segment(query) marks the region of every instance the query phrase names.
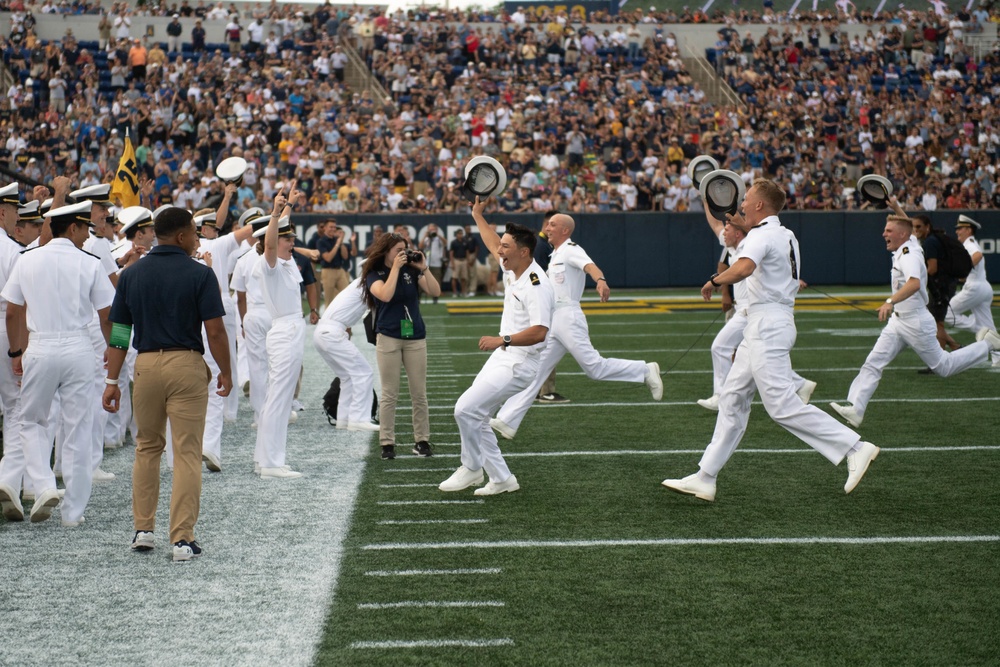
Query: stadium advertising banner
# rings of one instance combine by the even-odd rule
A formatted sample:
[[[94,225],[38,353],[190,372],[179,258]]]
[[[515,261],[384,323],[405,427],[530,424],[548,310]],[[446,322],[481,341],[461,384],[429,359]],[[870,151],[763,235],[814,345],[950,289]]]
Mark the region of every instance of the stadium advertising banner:
[[[614,14],[618,13],[619,4],[617,0],[606,0],[604,1],[557,2],[531,1],[508,1],[504,3],[505,10],[508,14],[512,14],[520,8],[523,13],[536,15],[539,19],[543,19],[560,11],[565,11],[573,20],[586,21],[595,13],[600,12]]]

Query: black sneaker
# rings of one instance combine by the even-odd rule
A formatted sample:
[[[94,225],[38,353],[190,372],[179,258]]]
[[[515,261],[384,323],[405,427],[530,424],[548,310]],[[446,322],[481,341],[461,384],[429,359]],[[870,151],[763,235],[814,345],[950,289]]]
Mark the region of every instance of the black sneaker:
[[[536,401],[543,403],[569,403],[571,400],[557,393],[550,393],[548,394],[543,394],[537,397]]]
[[[153,531],[148,531],[136,530],[131,546],[132,551],[141,552],[147,552],[153,550],[155,545],[154,536]]]
[[[390,460],[395,458],[394,445],[386,445],[381,447],[381,458],[385,460]]]
[[[173,562],[185,562],[202,555],[202,549],[196,540],[189,541],[181,540],[173,544]]]
[[[432,450],[430,444],[426,441],[418,441],[414,446],[412,451],[415,455],[423,457],[429,457],[433,456]]]

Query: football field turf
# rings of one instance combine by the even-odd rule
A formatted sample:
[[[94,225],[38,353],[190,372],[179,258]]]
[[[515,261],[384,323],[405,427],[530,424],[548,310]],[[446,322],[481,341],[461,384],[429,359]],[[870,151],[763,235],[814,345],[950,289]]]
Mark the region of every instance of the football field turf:
[[[745,439],[721,475],[714,504],[670,493],[659,481],[694,473],[716,417],[693,402],[711,394],[709,345],[723,321],[684,290],[681,302],[661,292],[614,296],[614,307],[587,303],[592,340],[602,355],[658,361],[664,373],[664,401],[653,402],[645,386],[590,381],[568,356],[559,366],[557,388],[571,403],[533,406],[514,440],[500,443],[522,490],[484,499],[467,491],[445,495],[435,488],[460,463],[454,404],[486,360],[475,343],[499,329],[499,300],[469,299],[423,308],[427,326],[433,459],[412,457],[408,407],[397,413],[397,460],[379,461],[377,436],[333,430],[322,416],[319,403],[332,376],[307,337],[303,399],[309,407],[289,429],[289,463],[306,474],[301,480],[261,481],[249,470],[254,435],[245,401],[238,421],[224,430],[223,474],[206,474],[198,536],[207,553],[195,564],[171,565],[165,535],[170,476],[164,471],[154,553],[129,553],[132,449],[111,450],[102,466],[120,477],[95,488],[84,527],[64,530],[54,518],[40,525],[1,523],[0,665],[224,664],[230,665],[745,665],[815,664],[994,665],[1000,646],[1000,511],[999,372],[987,365],[948,379],[916,374],[923,364],[907,350],[888,368],[859,433],[883,450],[855,492],[845,496],[846,465],[835,466],[774,424],[756,402]],[[796,371],[819,384],[811,402],[828,412],[828,401],[841,401],[882,326],[871,313],[846,308],[810,291],[797,310],[798,341],[791,358]],[[854,302],[873,310],[884,297],[875,292]]]

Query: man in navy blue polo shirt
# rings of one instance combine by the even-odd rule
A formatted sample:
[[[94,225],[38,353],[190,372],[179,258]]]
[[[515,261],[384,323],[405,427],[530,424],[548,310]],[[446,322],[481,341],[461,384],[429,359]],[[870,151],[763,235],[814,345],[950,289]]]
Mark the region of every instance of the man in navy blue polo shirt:
[[[206,417],[210,372],[203,358],[201,328],[204,323],[210,350],[219,367],[218,394],[226,397],[232,388],[228,340],[223,320],[224,312],[218,280],[211,269],[191,259],[199,244],[199,237],[190,212],[173,206],[158,214],[153,225],[159,243],[140,261],[121,273],[110,315],[112,330],[103,405],[110,412],[117,411],[121,394],[117,382],[134,326],[133,344],[138,353],[135,365],[133,407],[138,430],[133,478],[133,509],[135,534],[131,548],[136,551],[150,551],[154,545],[153,533],[159,490],[160,459],[165,447],[165,430],[168,417],[172,427],[174,470],[170,515],[170,535],[174,561],[186,561],[202,553],[193,535],[200,508],[203,433]]]
[[[356,247],[347,239],[345,231],[338,228],[336,221],[331,219],[327,221],[323,230],[323,234],[317,241],[317,248],[320,252],[321,278],[324,292],[325,305],[329,305],[338,293],[344,289],[350,281],[348,271],[352,257],[357,255]]]

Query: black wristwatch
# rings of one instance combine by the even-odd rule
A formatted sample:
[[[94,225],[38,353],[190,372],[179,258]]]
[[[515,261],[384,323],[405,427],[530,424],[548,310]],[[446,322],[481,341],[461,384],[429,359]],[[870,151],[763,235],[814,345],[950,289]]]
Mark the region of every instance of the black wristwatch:
[[[23,353],[23,349],[20,349],[16,351],[12,351],[8,350],[7,354],[10,359],[21,357]],[[506,338],[509,340],[509,337]]]
[[[715,282],[715,278],[720,274],[716,273],[710,277],[710,282],[713,286],[717,287],[721,287],[722,285],[718,283]]]
[[[502,337],[504,350],[505,349],[511,345],[512,340],[510,335],[503,335]]]

